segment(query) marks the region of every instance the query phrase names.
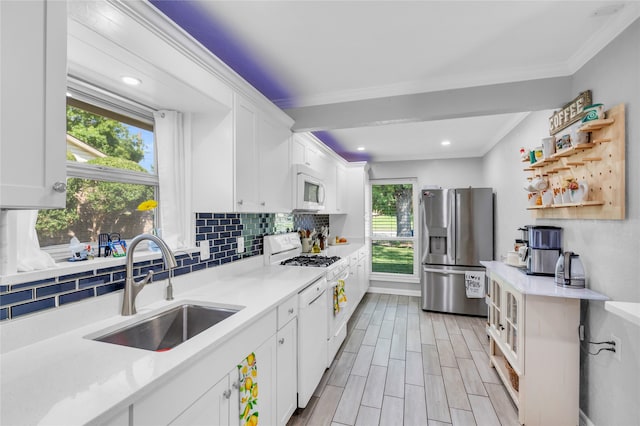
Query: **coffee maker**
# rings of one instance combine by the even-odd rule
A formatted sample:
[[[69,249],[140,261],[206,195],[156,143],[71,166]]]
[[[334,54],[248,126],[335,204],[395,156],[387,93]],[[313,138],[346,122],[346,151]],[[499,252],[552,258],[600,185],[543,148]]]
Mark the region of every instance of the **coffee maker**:
[[[550,226],[539,226],[531,225],[527,227],[528,229],[528,242],[529,246],[527,264],[527,274],[532,275],[538,275],[555,276],[555,271],[556,263],[562,251],[562,228]]]

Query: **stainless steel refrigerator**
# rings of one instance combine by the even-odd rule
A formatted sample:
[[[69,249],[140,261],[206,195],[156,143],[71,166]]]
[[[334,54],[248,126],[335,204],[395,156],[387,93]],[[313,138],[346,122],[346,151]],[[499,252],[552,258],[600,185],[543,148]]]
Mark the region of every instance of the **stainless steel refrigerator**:
[[[493,260],[493,192],[491,188],[465,188],[463,189],[424,189],[420,200],[421,244],[422,273],[421,278],[422,306],[423,310],[482,316],[487,316],[487,306],[484,298],[467,298],[465,286],[465,272],[470,271],[480,271],[485,269],[478,263],[482,260]]]

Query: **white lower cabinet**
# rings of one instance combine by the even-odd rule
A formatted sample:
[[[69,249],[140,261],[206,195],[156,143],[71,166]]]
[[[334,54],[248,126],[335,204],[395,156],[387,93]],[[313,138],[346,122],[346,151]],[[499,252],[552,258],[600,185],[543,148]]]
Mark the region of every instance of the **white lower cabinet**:
[[[240,423],[240,402],[238,365],[252,352],[255,354],[258,376],[256,380],[258,384],[258,410],[260,424],[270,425],[276,423],[276,345],[277,315],[274,309],[228,340],[219,348],[189,364],[186,368],[167,381],[158,385],[157,389],[134,403],[129,424],[137,425],[236,425]],[[256,342],[260,342],[259,346],[255,346]]]
[[[234,369],[219,381],[199,398],[188,408],[169,424],[174,425],[230,425],[239,423],[239,406],[230,402],[238,400],[237,369]],[[235,383],[231,383],[235,377]]]
[[[578,334],[580,319],[580,299],[541,296],[521,293],[492,271],[489,275],[489,290],[487,297],[489,308],[490,363],[494,367],[519,411],[519,423],[528,425],[577,425],[579,421],[579,384],[580,350]],[[508,363],[512,369],[510,373]]]
[[[212,425],[236,425],[241,424],[239,380],[239,368],[236,366],[175,419],[169,424],[177,426]],[[269,338],[254,351],[258,374],[256,380],[258,387],[257,407],[259,422],[266,425],[275,424],[275,418],[276,384],[275,380],[276,364],[276,335]]]
[[[297,320],[294,318],[278,331],[277,338],[277,425],[286,425],[289,419],[297,407]]]
[[[349,315],[355,310],[369,288],[369,279],[367,269],[367,251],[364,247],[350,255],[349,293],[347,295],[351,312]]]
[[[263,343],[255,352],[256,360],[258,367],[258,402],[259,424],[264,425],[272,425],[276,424],[276,394],[277,390],[276,385],[277,352],[276,335],[274,334]]]

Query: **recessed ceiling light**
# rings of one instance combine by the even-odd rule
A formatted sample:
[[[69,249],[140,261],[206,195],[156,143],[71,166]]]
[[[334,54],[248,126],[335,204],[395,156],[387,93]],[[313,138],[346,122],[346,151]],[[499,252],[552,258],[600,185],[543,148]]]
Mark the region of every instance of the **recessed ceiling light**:
[[[624,8],[624,4],[616,3],[618,4],[613,4],[604,6],[597,9],[593,12],[591,16],[593,17],[597,17],[611,15],[616,13],[623,8]]]
[[[451,144],[451,142],[449,140],[445,140],[441,142],[442,147],[443,146],[447,146]]]
[[[357,151],[365,151],[365,147],[361,146],[359,146],[358,148],[357,146]]]
[[[133,86],[136,86],[141,84],[141,80],[137,78],[129,76],[122,76],[121,79],[125,84]]]

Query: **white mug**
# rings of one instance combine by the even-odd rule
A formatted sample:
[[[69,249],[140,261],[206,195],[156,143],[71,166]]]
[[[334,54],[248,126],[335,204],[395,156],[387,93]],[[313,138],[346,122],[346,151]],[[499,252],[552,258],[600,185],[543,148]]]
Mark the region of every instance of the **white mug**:
[[[555,153],[556,144],[555,137],[551,136],[552,137],[544,138],[542,140],[543,152],[543,156],[544,158],[548,158],[553,154]]]
[[[534,179],[531,182],[531,184],[536,191],[542,191],[548,188],[548,182],[544,179],[539,177]]]

